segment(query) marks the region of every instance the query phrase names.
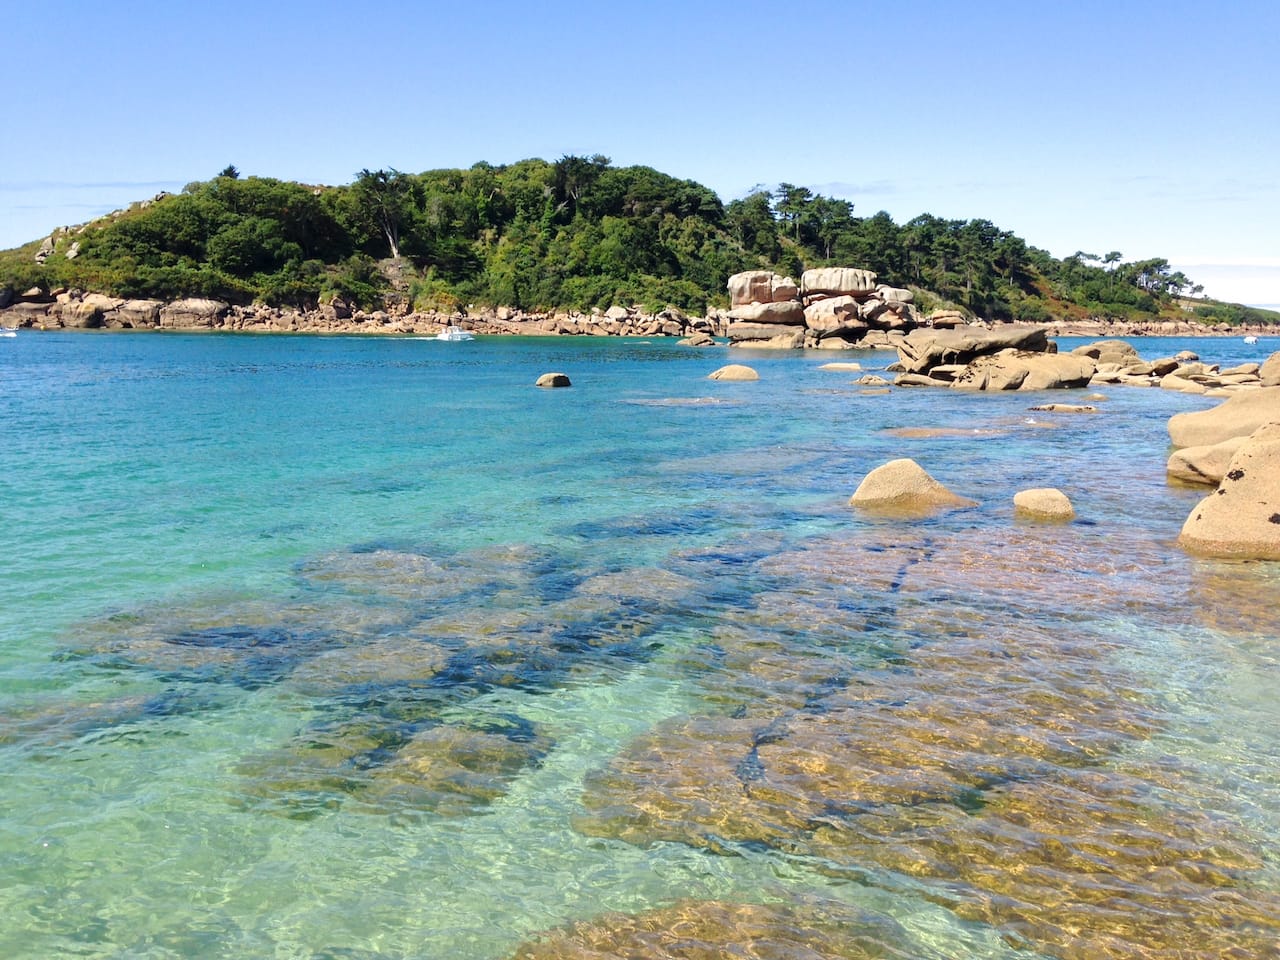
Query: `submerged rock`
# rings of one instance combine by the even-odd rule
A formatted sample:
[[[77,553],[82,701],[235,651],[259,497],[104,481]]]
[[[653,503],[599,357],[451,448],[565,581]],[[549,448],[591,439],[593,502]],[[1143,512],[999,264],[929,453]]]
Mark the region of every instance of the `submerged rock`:
[[[708,960],[732,957],[789,958],[796,960],[887,960],[916,954],[919,948],[909,949],[909,934],[894,921],[842,903],[806,901],[802,903],[739,904],[716,901],[691,901],[637,915],[612,913],[541,934],[536,939],[518,948],[510,960],[677,960]]]

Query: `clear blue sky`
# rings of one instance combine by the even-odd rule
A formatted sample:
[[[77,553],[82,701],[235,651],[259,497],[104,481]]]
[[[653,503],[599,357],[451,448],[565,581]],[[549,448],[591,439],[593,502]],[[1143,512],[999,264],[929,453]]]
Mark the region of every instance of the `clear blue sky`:
[[[235,166],[244,173],[319,183],[347,183],[363,167],[413,171],[593,152],[704,183],[728,200],[784,180],[850,199],[861,216],[886,209],[900,224],[923,211],[947,218],[985,218],[1058,256],[1119,250],[1126,260],[1165,256],[1216,297],[1280,305],[1280,3],[1124,0],[1067,3],[819,2],[801,6],[715,0],[633,4],[590,2],[388,2],[364,5],[313,0],[201,3],[52,1],[10,5],[0,66],[5,88],[4,146],[0,148],[0,249]]]

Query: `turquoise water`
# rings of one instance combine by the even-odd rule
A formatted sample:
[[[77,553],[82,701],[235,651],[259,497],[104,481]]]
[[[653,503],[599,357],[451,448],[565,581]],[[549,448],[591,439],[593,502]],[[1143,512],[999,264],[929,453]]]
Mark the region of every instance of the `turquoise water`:
[[[2,504],[0,578],[0,957],[505,957],[542,934],[611,915],[654,916],[704,903],[809,904],[886,923],[885,956],[1165,956],[1147,919],[1171,912],[1229,933],[1182,945],[1188,956],[1263,954],[1280,922],[1280,709],[1275,566],[1192,561],[1171,544],[1201,492],[1166,484],[1167,417],[1213,401],[1157,390],[1111,387],[1092,417],[1030,413],[1039,395],[866,394],[824,354],[703,352],[660,342],[492,338],[457,345],[410,339],[22,333],[0,349]],[[906,455],[980,506],[917,520],[857,514],[845,502],[870,468]],[[1012,518],[1014,491],[1056,485],[1076,502],[1077,522],[1044,528]],[[1274,343],[1138,340],[1147,359],[1190,346],[1223,365],[1265,358]],[[733,359],[758,368],[759,383],[714,383],[706,374]],[[571,390],[535,389],[538,374],[568,372]],[[1047,872],[1008,888],[1016,862]],[[895,359],[884,353],[853,356],[873,372]],[[1078,820],[1059,792],[1089,797]],[[1099,875],[1116,879],[1110,896],[1094,898]],[[964,851],[962,864],[934,862],[942,849]],[[718,781],[715,759],[742,752]]]

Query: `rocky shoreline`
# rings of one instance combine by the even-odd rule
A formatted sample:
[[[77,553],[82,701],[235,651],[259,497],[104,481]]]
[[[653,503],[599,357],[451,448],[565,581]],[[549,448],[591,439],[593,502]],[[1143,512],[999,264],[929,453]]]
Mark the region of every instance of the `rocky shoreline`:
[[[349,335],[403,335],[432,336],[448,326],[458,326],[478,335],[583,336],[695,338],[705,344],[728,337],[738,346],[832,349],[896,349],[911,328],[955,325],[988,330],[1033,326],[1045,329],[1052,336],[1076,336],[1089,338],[1148,337],[1277,336],[1280,329],[1268,326],[1205,325],[1191,320],[1134,322],[1108,320],[1056,321],[1032,325],[970,320],[949,316],[915,318],[909,311],[884,310],[858,331],[857,337],[807,335],[807,328],[799,328],[788,335],[744,338],[738,335],[745,325],[732,311],[710,309],[705,316],[689,316],[672,306],[657,312],[614,306],[606,311],[538,313],[503,307],[457,312],[362,311],[337,300],[310,311],[256,304],[241,306],[217,300],[194,298],[171,301],[117,298],[71,290],[48,293],[33,290],[0,305],[0,327],[45,330],[150,330]]]

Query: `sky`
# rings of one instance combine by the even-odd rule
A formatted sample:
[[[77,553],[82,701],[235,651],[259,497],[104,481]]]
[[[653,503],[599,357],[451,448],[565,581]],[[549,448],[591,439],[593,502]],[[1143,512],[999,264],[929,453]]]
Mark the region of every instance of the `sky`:
[[[1280,3],[1242,0],[1079,0],[1069,3],[820,0],[806,5],[714,0],[398,2],[363,5],[314,0],[200,2],[48,0],[7,10],[0,75],[5,91],[0,170],[0,248],[8,248],[235,166],[244,174],[326,184],[349,183],[361,168],[408,171],[594,153],[704,183],[727,201],[785,181],[854,202],[856,216],[888,211],[900,224],[923,212],[950,219],[984,218],[1056,256],[1119,251],[1125,261],[1163,257],[1220,300],[1280,306],[1280,74],[1275,59]]]

